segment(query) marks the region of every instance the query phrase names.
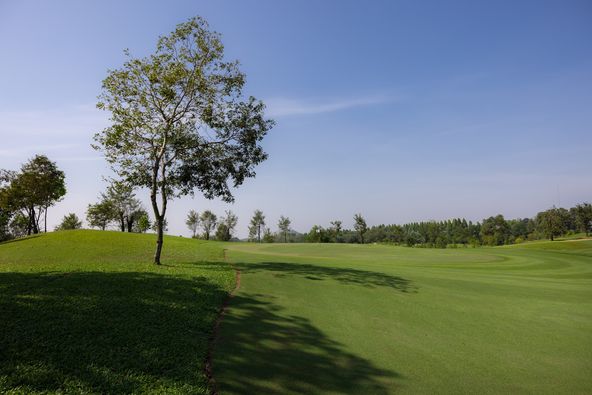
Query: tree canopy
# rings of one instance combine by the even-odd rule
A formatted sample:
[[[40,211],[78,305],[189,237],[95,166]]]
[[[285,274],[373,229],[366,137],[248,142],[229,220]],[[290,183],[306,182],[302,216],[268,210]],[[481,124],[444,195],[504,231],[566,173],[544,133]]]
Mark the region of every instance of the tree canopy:
[[[41,216],[44,215],[44,221],[45,231],[47,231],[47,212],[49,208],[62,199],[66,193],[65,176],[64,172],[58,169],[56,163],[51,161],[45,155],[37,155],[21,166],[20,171],[3,171],[0,181],[0,207],[7,212],[22,212],[28,219],[27,234],[37,233],[41,231],[40,222]]]
[[[155,52],[144,58],[135,58],[126,50],[128,58],[121,69],[111,70],[103,82],[103,88],[97,107],[111,113],[111,126],[95,135],[95,148],[102,151],[115,172],[124,180],[135,186],[148,187],[158,235],[154,261],[159,265],[163,241],[162,231],[168,203],[171,199],[199,191],[207,198],[218,197],[227,202],[233,201],[232,189],[241,185],[247,178],[255,176],[254,167],[268,157],[259,144],[274,122],[264,118],[264,104],[253,97],[244,98],[242,91],[246,76],[239,70],[237,61],[225,61],[224,48],[219,34],[210,30],[206,21],[198,16],[178,25],[169,35],[159,37]]]

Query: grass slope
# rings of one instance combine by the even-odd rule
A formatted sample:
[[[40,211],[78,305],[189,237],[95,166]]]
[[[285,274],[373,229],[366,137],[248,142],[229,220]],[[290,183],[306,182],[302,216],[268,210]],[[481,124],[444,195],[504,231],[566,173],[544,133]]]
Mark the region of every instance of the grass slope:
[[[174,237],[166,237],[163,260],[166,264],[159,268],[150,263],[155,241],[155,236],[94,231],[65,231],[0,244],[0,375],[0,393],[208,393],[203,368],[210,333],[220,305],[234,284],[234,272],[223,261],[223,252],[219,245]]]
[[[338,245],[275,245],[229,244],[230,257],[242,270],[241,288],[233,299],[221,328],[221,337],[215,352],[213,370],[222,394],[274,393],[340,394],[439,393],[589,393],[592,385],[592,240],[529,244],[507,248],[490,248],[443,250],[380,246]]]

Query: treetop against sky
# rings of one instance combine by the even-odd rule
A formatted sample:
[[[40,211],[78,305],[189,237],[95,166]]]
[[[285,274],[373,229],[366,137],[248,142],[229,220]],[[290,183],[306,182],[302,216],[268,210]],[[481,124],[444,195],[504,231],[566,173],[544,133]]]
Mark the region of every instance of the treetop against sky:
[[[105,187],[102,177],[110,174],[105,160],[90,147],[93,135],[108,125],[107,115],[94,108],[108,69],[118,68],[125,60],[123,49],[128,48],[134,56],[145,56],[153,51],[158,37],[170,33],[177,24],[197,15],[203,16],[214,30],[221,33],[227,59],[238,59],[247,78],[244,91],[263,100],[276,125],[262,144],[270,158],[257,168],[257,175],[236,191],[234,205],[199,197],[179,199],[167,214],[170,234],[189,234],[184,223],[188,209],[221,213],[230,208],[239,216],[238,234],[246,237],[249,218],[256,208],[262,209],[272,224],[283,214],[290,217],[294,229],[305,231],[314,223],[326,225],[339,218],[351,229],[354,213],[362,212],[369,225],[460,217],[476,220],[500,213],[508,217],[529,217],[554,204],[568,207],[590,198],[592,99],[592,28],[589,23],[592,7],[588,1],[445,2],[374,1],[363,5],[359,2],[187,1],[168,3],[139,1],[82,3],[73,1],[45,2],[0,2],[0,50],[4,57],[0,65],[0,168],[17,168],[35,154],[45,154],[65,171],[68,193],[49,215],[51,229],[66,212],[76,211],[80,217]],[[137,193],[147,204],[147,191]]]

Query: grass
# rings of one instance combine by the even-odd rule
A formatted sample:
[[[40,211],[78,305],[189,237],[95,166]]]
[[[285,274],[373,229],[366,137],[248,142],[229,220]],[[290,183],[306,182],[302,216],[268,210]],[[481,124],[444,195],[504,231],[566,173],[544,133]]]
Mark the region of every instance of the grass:
[[[93,231],[66,231],[0,244],[0,393],[209,393],[203,369],[210,335],[220,305],[234,285],[234,272],[223,260],[223,247],[241,273],[241,284],[222,323],[214,355],[213,372],[221,394],[283,393],[287,394],[494,393],[589,393],[592,383],[592,240],[527,243],[511,247],[439,250],[372,245],[352,245],[215,243],[172,237],[166,239],[162,268],[150,264],[155,236]]]
[[[589,394],[592,382],[592,240],[529,243],[511,247],[444,250],[381,246],[293,244],[285,245],[228,244],[230,258],[242,271],[241,288],[231,301],[215,351],[213,369],[221,394],[280,393],[286,394],[494,393]]]
[[[150,264],[155,236],[94,231],[65,231],[0,244],[0,376],[0,393],[184,393],[209,393],[203,371],[209,339],[219,307],[234,284],[234,272],[223,260],[223,252],[219,245],[172,237],[166,238],[162,268]]]

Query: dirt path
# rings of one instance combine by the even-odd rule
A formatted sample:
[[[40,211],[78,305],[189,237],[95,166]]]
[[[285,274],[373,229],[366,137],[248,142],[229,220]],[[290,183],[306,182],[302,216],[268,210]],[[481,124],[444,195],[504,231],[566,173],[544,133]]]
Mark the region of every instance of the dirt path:
[[[234,264],[227,259],[227,250],[224,248],[224,261],[228,263],[235,271],[235,287],[228,295],[220,309],[218,316],[214,325],[214,328],[210,337],[209,342],[208,351],[205,364],[205,372],[207,379],[211,395],[218,395],[219,391],[213,373],[213,354],[219,337],[220,327],[228,309],[230,301],[240,287],[241,281],[241,275],[240,270],[233,265]]]

